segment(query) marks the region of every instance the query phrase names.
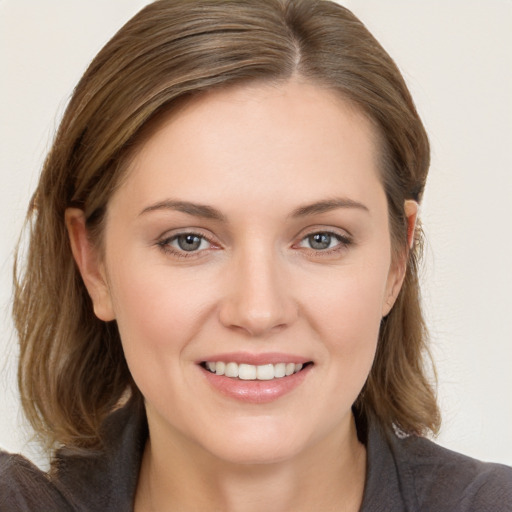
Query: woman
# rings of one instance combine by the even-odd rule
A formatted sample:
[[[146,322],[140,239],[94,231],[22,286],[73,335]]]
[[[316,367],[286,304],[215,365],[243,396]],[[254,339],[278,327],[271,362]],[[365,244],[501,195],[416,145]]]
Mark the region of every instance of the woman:
[[[163,0],[147,6],[104,47],[78,84],[49,155],[30,210],[31,234],[26,269],[19,279],[14,308],[21,349],[20,387],[27,416],[56,456],[48,477],[17,456],[1,455],[1,510],[364,510],[509,510],[512,506],[512,471],[502,466],[483,464],[437,447],[423,437],[439,428],[439,412],[425,369],[426,335],[420,307],[416,266],[422,247],[417,215],[429,164],[428,140],[405,84],[392,60],[350,12],[328,1],[250,1]]]

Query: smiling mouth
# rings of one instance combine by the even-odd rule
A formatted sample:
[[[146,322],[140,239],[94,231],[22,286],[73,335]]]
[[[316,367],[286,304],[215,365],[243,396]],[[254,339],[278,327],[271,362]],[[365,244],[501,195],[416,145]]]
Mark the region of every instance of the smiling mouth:
[[[214,374],[240,380],[247,380],[245,381],[256,380],[265,381],[284,378],[300,372],[308,366],[314,364],[311,362],[303,363],[284,363],[257,365],[231,362],[226,363],[221,361],[215,362],[207,361],[200,364],[204,369]]]

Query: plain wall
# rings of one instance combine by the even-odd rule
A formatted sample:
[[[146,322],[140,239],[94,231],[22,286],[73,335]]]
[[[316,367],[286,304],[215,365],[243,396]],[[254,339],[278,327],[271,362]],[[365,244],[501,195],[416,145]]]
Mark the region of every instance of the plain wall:
[[[512,16],[511,0],[349,0],[342,2],[359,16],[394,58],[405,75],[432,140],[432,165],[421,216],[428,239],[425,269],[423,277],[425,304],[439,376],[439,395],[444,421],[438,443],[481,459],[499,461],[512,465]],[[11,272],[13,249],[46,152],[70,93],[91,59],[114,32],[146,2],[142,0],[4,0],[0,2],[0,354],[0,446],[39,459],[26,431],[17,398],[15,368],[17,351],[10,318]]]

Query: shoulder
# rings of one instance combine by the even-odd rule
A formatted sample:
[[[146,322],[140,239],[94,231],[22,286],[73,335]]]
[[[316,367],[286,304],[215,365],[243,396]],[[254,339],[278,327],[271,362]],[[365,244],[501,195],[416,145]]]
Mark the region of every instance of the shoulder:
[[[31,512],[36,511],[53,512],[106,510],[113,512],[131,510],[137,482],[141,459],[147,436],[147,424],[140,404],[130,403],[114,412],[107,418],[103,427],[105,447],[99,451],[80,450],[69,447],[62,447],[55,453],[49,474],[42,471],[22,456],[10,454],[0,451],[0,512]]]
[[[79,450],[67,447],[58,450],[52,463],[52,474],[59,489],[76,510],[86,511],[97,510],[113,512],[123,512],[132,508],[142,456],[147,437],[147,425],[142,402],[133,401],[111,413],[103,423],[103,448],[97,451],[87,450]]]
[[[49,510],[62,512],[71,510],[69,505],[53,484],[46,474],[25,458],[19,455],[11,454],[0,450],[0,512],[31,512],[35,510]]]
[[[427,439],[413,436],[402,438],[394,436],[391,442],[399,474],[402,481],[409,490],[415,494],[409,498],[416,501],[420,510],[429,510],[457,512],[482,512],[486,511],[501,512],[512,512],[512,468],[499,464],[485,463],[444,448]]]

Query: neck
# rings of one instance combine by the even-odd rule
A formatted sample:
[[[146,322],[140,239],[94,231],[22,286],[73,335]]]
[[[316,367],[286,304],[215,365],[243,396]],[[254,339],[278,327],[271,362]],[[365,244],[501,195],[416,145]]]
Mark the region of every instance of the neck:
[[[166,442],[151,434],[144,453],[136,496],[135,512],[164,512],[168,510],[192,511],[221,510],[228,512],[253,512],[264,510],[279,512],[293,510],[297,512],[314,510],[354,512],[358,510],[362,501],[366,469],[366,449],[359,443],[354,420],[351,415],[344,430],[332,433],[289,460],[264,464],[237,464],[222,460],[183,439],[170,443]]]

